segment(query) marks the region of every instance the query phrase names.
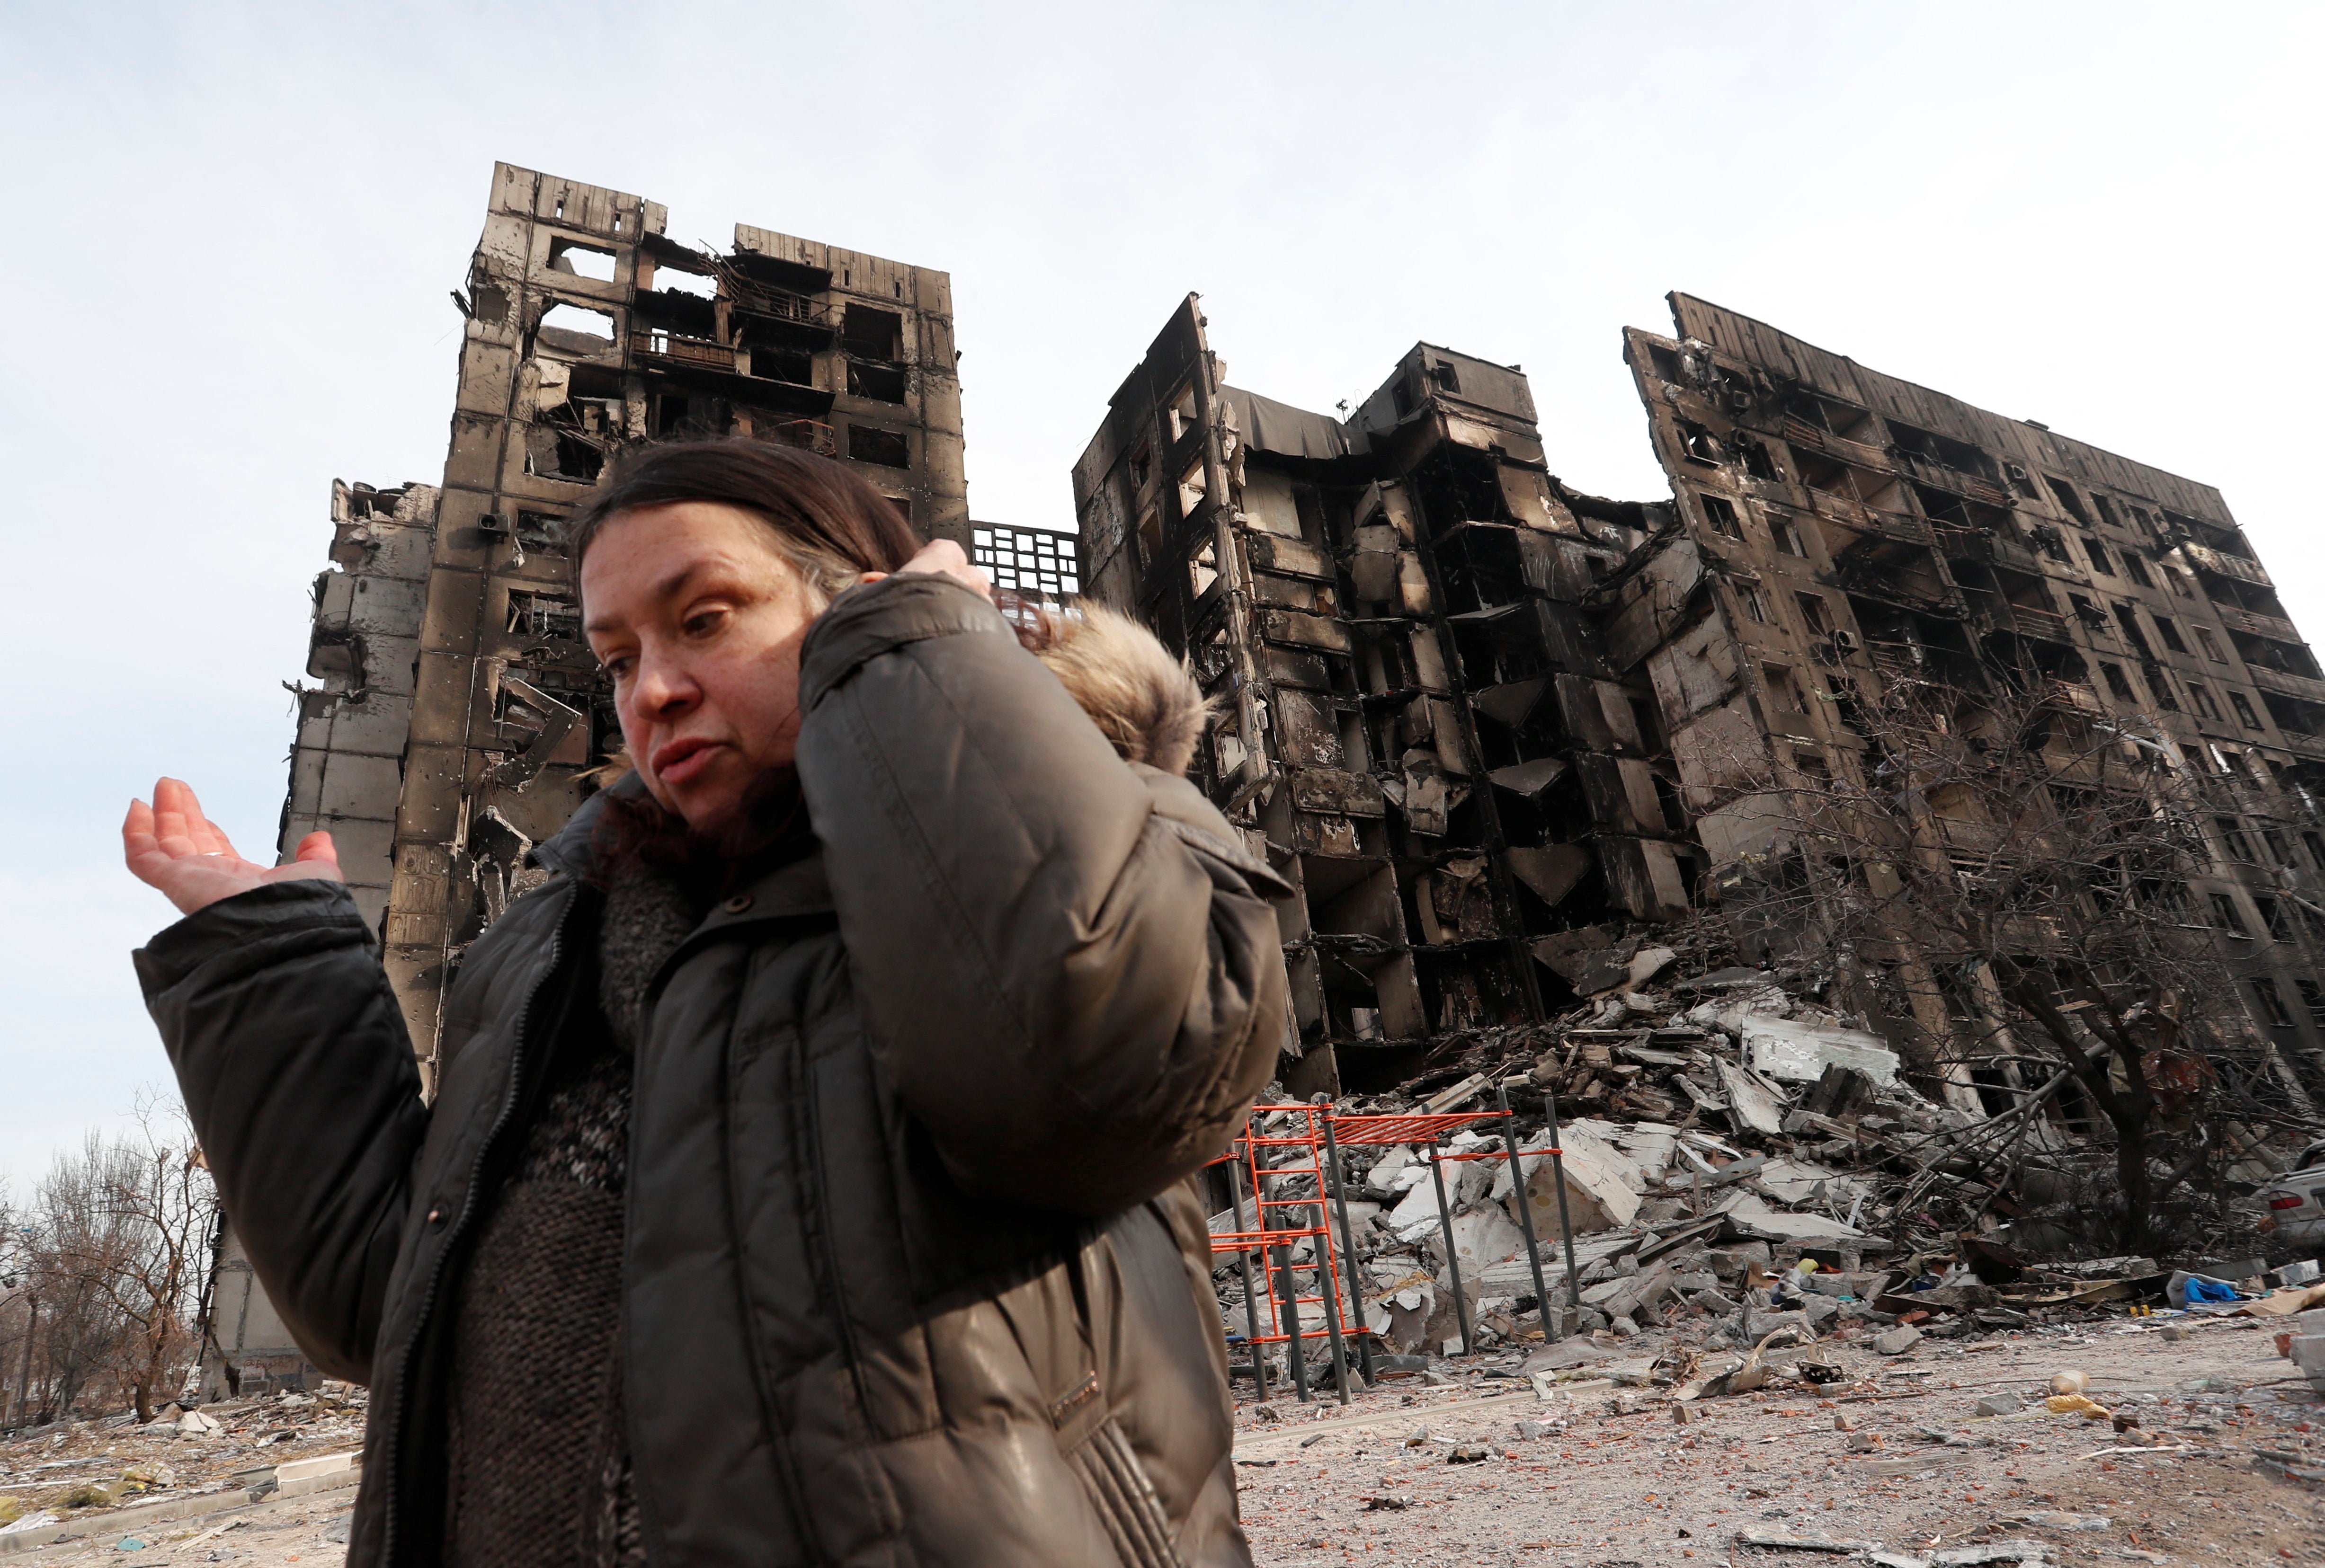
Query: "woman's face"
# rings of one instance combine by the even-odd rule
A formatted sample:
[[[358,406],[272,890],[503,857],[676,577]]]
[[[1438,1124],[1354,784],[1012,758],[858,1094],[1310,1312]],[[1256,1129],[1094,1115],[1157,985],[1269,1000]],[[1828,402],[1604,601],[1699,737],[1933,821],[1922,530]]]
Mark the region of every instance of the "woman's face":
[[[765,771],[792,762],[800,725],[798,697],[801,646],[820,607],[799,573],[776,552],[764,523],[751,513],[720,503],[687,501],[618,513],[596,534],[583,562],[580,582],[588,640],[614,680],[616,707],[628,752],[655,799],[698,831],[719,831],[739,817],[746,790]]]

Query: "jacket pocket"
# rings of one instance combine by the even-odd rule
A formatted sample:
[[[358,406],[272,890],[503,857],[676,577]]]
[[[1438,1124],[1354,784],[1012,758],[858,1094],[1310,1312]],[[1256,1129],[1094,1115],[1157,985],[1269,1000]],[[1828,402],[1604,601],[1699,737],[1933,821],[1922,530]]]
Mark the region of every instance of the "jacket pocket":
[[[1185,1568],[1173,1545],[1171,1527],[1159,1497],[1116,1418],[1107,1412],[1095,1373],[1081,1387],[1051,1407],[1061,1441],[1071,1441],[1079,1427],[1079,1438],[1068,1452],[1068,1460],[1125,1568]]]

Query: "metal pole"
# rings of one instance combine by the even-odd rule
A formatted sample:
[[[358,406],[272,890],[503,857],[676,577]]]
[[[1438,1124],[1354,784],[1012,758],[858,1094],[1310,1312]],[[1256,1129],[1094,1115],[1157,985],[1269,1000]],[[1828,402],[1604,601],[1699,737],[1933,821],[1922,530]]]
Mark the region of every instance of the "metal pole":
[[[1514,1131],[1505,1083],[1496,1083],[1497,1105],[1503,1113],[1503,1133],[1523,1234],[1537,1304],[1537,1314],[1543,1326],[1546,1344],[1552,1337],[1549,1327],[1552,1310],[1539,1257],[1535,1232],[1532,1223],[1530,1195]]]
[[[1450,1223],[1450,1211],[1443,1181],[1438,1151],[1441,1146],[1441,1139],[1431,1139],[1430,1165],[1440,1216],[1440,1230],[1461,1337],[1464,1355],[1475,1349]]]
[[[1309,1402],[1311,1395],[1305,1366],[1299,1305],[1287,1247],[1279,1243],[1274,1247],[1281,1294],[1278,1310],[1283,1319],[1278,1325],[1280,1331],[1288,1333],[1287,1351],[1291,1372],[1300,1402]]]
[[[1344,1407],[1350,1405],[1346,1348],[1341,1327],[1339,1305],[1334,1283],[1336,1277],[1330,1263],[1330,1241],[1327,1214],[1320,1196],[1313,1210],[1316,1233],[1312,1238],[1318,1252],[1316,1265],[1320,1296],[1325,1298],[1324,1317],[1333,1360],[1334,1382],[1338,1403]]]
[[[1354,1330],[1362,1378],[1368,1388],[1376,1384],[1371,1345],[1371,1336],[1363,1316],[1362,1297],[1357,1283],[1357,1262],[1347,1204],[1345,1167],[1338,1153],[1330,1114],[1322,1119],[1327,1150],[1333,1180],[1349,1301],[1357,1319]]]
[[[1568,1278],[1570,1306],[1576,1314],[1579,1327],[1580,1304],[1578,1265],[1574,1248],[1560,1139],[1559,1123],[1554,1093],[1545,1089],[1544,1098],[1554,1176],[1557,1190],[1559,1214]]]
[[[1238,1263],[1245,1292],[1247,1328],[1247,1349],[1252,1363],[1255,1401],[1264,1401],[1266,1388],[1264,1351],[1259,1342],[1260,1330],[1249,1247],[1238,1250]],[[1229,1157],[1231,1197],[1237,1231],[1240,1233],[1246,1231],[1242,1198],[1243,1162]]]

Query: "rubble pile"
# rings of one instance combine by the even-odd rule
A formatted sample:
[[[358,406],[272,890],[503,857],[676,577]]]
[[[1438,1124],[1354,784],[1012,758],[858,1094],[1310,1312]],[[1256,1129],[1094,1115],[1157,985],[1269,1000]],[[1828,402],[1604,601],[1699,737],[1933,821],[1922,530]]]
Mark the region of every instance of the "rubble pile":
[[[1545,1027],[1478,1031],[1396,1093],[1340,1100],[1336,1116],[1491,1111],[1505,1092],[1513,1117],[1481,1120],[1442,1139],[1442,1156],[1502,1152],[1505,1128],[1520,1148],[1516,1177],[1506,1158],[1431,1161],[1428,1146],[1342,1147],[1355,1269],[1349,1271],[1333,1204],[1323,1204],[1329,1238],[1301,1237],[1287,1253],[1301,1296],[1320,1303],[1315,1245],[1327,1239],[1379,1342],[1397,1357],[1436,1357],[1591,1335],[1600,1346],[1656,1330],[1748,1351],[1783,1324],[1801,1324],[1802,1339],[1861,1333],[1891,1354],[1922,1339],[2076,1321],[2163,1282],[2154,1260],[2114,1258],[2037,1268],[2012,1249],[2009,1168],[1992,1160],[1997,1119],[1929,1100],[1907,1084],[1884,1040],[1824,1003],[1819,976],[1737,965],[1681,976],[1675,949],[1588,931],[1549,960],[1590,1001]],[[1245,1273],[1275,1266],[1257,1250],[1216,1255],[1215,1282],[1231,1343],[1248,1333]],[[1557,1333],[1544,1334],[1519,1207],[1521,1183]],[[1265,1177],[1271,1200],[1316,1196],[1312,1175]],[[1248,1198],[1212,1218],[1214,1235],[1257,1228]],[[1273,1208],[1268,1228],[1293,1228],[1317,1210]],[[1299,1115],[1280,1110],[1261,1116],[1263,1134]],[[1266,1333],[1267,1286],[1259,1284],[1261,1332]],[[1552,1158],[1550,1096],[1560,1119]]]
[[[150,1500],[156,1494],[190,1497],[247,1488],[282,1462],[361,1444],[367,1390],[326,1380],[312,1393],[292,1390],[208,1405],[165,1405],[142,1425],[130,1412],[91,1420],[32,1427],[0,1443],[0,1536]]]

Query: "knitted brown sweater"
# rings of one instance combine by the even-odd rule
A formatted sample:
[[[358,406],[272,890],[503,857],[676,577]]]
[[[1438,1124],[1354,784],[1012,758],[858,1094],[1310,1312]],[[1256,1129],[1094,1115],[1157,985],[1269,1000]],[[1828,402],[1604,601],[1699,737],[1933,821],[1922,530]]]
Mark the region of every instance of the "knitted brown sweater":
[[[452,1568],[624,1568],[645,1561],[623,1414],[620,1342],[622,1245],[634,1048],[643,1035],[644,992],[657,969],[699,920],[705,908],[675,880],[634,864],[610,880],[601,934],[599,1000],[607,1027],[560,1043],[542,1096],[508,1178],[496,1195],[460,1282],[455,1312],[447,1461],[446,1562]]]

